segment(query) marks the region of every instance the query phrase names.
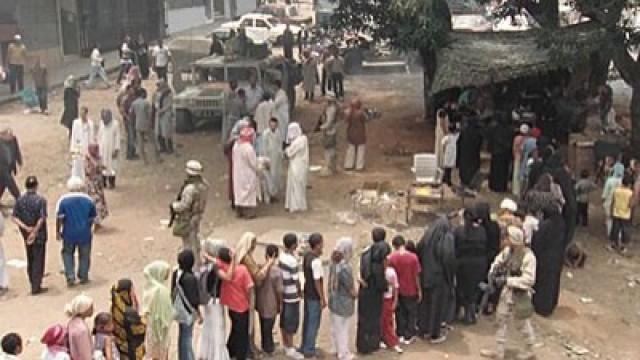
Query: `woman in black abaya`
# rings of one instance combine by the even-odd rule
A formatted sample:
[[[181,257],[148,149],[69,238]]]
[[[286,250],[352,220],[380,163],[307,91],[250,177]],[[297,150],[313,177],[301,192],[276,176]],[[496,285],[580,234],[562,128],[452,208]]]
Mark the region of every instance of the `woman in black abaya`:
[[[358,293],[357,320],[357,333],[356,346],[358,353],[367,354],[374,352],[379,349],[381,338],[381,318],[383,303],[383,295],[387,288],[387,284],[384,272],[384,260],[391,251],[390,247],[385,241],[386,234],[384,230],[380,228],[375,228],[372,232],[373,244],[364,251],[361,257],[360,268],[360,288]]]
[[[499,224],[495,221],[491,219],[491,214],[490,205],[486,202],[480,202],[476,204],[475,209],[477,215],[482,221],[482,226],[485,230],[487,239],[486,243],[487,265],[484,272],[485,280],[489,270],[490,265],[501,250],[501,233]],[[500,292],[495,292],[489,299],[486,309],[477,309],[480,311],[484,311],[489,314],[494,312],[496,306],[499,300]]]
[[[459,175],[462,185],[468,188],[472,187],[472,180],[479,170],[480,166],[480,153],[483,139],[480,127],[476,118],[471,118],[466,121],[466,123],[461,132],[458,140],[457,163],[459,171]]]
[[[537,259],[536,280],[534,287],[533,303],[536,312],[543,316],[551,316],[558,303],[561,276],[565,251],[564,241],[565,227],[565,223],[556,206],[550,205],[543,210],[544,214],[544,219],[540,225],[538,230],[533,237],[531,247]]]
[[[455,248],[453,234],[449,220],[445,217],[440,217],[428,230],[418,244],[417,248],[418,256],[422,266],[421,283],[423,290],[422,300],[419,305],[418,324],[421,336],[428,336],[432,342],[440,342],[444,340],[441,330],[442,323],[447,321],[447,314],[450,308],[453,285],[453,279],[455,272]]]
[[[501,193],[507,191],[507,187],[510,179],[509,172],[512,156],[512,147],[514,132],[505,115],[503,114],[498,114],[496,124],[492,127],[488,133],[488,140],[489,150],[491,154],[491,158],[489,178],[489,187],[491,191]]]
[[[577,206],[574,183],[573,179],[569,171],[566,170],[564,158],[560,152],[557,152],[552,155],[547,164],[547,171],[551,174],[553,178],[561,188],[565,203],[562,209],[562,217],[564,218],[565,226],[564,247],[566,248],[572,241],[575,233],[577,212]]]
[[[456,228],[454,232],[457,264],[456,281],[457,308],[463,307],[464,313],[463,323],[467,324],[473,324],[476,320],[476,302],[479,295],[479,284],[486,278],[487,262],[487,237],[485,229],[482,226],[482,222],[474,209],[466,209],[464,213],[464,224]]]

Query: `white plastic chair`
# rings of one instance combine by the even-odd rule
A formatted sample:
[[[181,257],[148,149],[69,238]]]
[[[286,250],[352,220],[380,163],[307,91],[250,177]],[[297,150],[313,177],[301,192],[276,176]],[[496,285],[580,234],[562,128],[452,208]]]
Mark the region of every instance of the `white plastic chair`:
[[[416,175],[415,183],[419,185],[423,185],[440,186],[442,183],[442,170],[438,167],[436,154],[431,153],[418,153],[414,155],[412,171]]]

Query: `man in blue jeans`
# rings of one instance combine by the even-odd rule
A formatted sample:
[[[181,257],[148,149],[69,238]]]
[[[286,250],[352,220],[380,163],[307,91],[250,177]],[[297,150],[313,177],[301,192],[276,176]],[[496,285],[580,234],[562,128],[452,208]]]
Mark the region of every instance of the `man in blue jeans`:
[[[72,288],[76,283],[75,254],[77,249],[79,265],[77,274],[81,284],[85,284],[89,282],[88,276],[90,265],[91,248],[92,238],[92,228],[93,222],[96,216],[96,208],[92,199],[84,192],[85,186],[84,182],[81,178],[73,177],[68,180],[67,185],[69,192],[61,197],[58,202],[56,209],[57,218],[56,227],[57,240],[62,242],[62,256],[67,286]]]
[[[323,239],[322,235],[318,233],[314,233],[310,235],[308,242],[310,250],[304,257],[303,264],[303,270],[305,281],[303,292],[304,298],[304,312],[302,342],[299,352],[306,357],[312,357],[316,356],[316,339],[320,325],[322,309],[327,306],[323,283],[324,278],[322,261],[320,257],[322,255]]]

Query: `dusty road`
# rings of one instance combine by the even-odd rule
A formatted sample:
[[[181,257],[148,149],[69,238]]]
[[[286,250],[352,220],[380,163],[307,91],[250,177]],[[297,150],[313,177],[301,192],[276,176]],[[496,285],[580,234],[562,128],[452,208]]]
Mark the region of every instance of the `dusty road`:
[[[350,235],[360,238],[373,225],[363,220],[352,226],[336,223],[335,213],[350,208],[349,192],[361,186],[366,181],[388,181],[393,189],[404,190],[410,181],[411,156],[391,155],[431,150],[433,141],[431,128],[418,120],[422,107],[420,76],[401,75],[393,77],[373,76],[350,79],[346,82],[347,97],[360,96],[364,103],[382,110],[382,117],[370,123],[367,172],[354,174],[342,173],[328,180],[311,174],[309,195],[311,210],[308,214],[292,216],[283,211],[282,202],[260,209],[256,221],[238,221],[230,209],[226,195],[226,165],[216,132],[180,136],[178,156],[166,157],[162,164],[145,166],[140,162],[124,162],[118,180],[118,189],[106,193],[111,214],[105,223],[106,227],[95,235],[90,284],[67,290],[61,274],[60,245],[52,238],[49,242],[45,284],[50,290],[46,295],[35,297],[29,295],[24,269],[11,268],[11,292],[0,300],[0,334],[17,330],[28,342],[22,359],[37,359],[42,349],[38,341],[47,325],[66,322],[62,307],[75,295],[83,291],[95,298],[97,311],[109,309],[109,288],[114,281],[123,277],[132,278],[139,292],[143,288],[142,267],[152,260],[163,259],[172,263],[180,243],[160,223],[168,217],[166,209],[183,179],[183,163],[191,158],[203,161],[206,177],[212,185],[204,225],[204,233],[223,238],[233,245],[241,233],[248,230],[255,232],[265,241],[275,241],[286,230],[323,232],[327,239],[325,254],[339,236]],[[574,343],[590,350],[582,359],[638,360],[640,331],[640,285],[629,281],[627,277],[640,274],[636,247],[629,258],[620,258],[604,251],[600,211],[594,211],[591,230],[578,230],[578,237],[590,253],[587,269],[563,274],[563,289],[558,310],[551,319],[535,318],[535,326],[540,336],[539,359],[566,359],[565,345]],[[11,126],[19,138],[26,162],[18,177],[20,184],[29,173],[38,175],[42,185],[41,191],[49,200],[50,221],[48,225],[53,235],[55,202],[62,192],[69,172],[66,129],[60,126],[61,98],[56,95],[51,102],[52,116],[24,115],[19,105],[0,107],[0,126]],[[421,342],[410,346],[402,357],[409,359],[477,359],[479,348],[492,345],[493,320],[483,318],[476,327],[456,327],[447,343],[434,347]],[[115,108],[113,91],[84,91],[80,103],[89,107],[91,116],[97,116],[102,107]],[[8,259],[25,259],[21,238],[13,225],[9,225],[2,240]],[[321,103],[308,104],[299,99],[296,118],[307,132],[313,129],[321,108]],[[311,165],[321,164],[321,149],[316,135],[311,135]],[[328,318],[324,317],[320,338],[320,347],[328,351]],[[447,207],[460,207],[459,200],[447,200]],[[371,358],[398,355],[383,352]],[[488,199],[495,203],[499,198],[490,195]],[[342,137],[339,148],[343,150],[345,141]]]

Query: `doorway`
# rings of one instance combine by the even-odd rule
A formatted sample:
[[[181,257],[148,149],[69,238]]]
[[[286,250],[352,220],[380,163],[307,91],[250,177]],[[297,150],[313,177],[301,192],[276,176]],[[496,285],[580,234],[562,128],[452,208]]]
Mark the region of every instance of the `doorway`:
[[[58,0],[59,8],[59,17],[60,29],[63,52],[64,55],[75,55],[80,53],[79,38],[79,25],[78,8],[75,0]]]

